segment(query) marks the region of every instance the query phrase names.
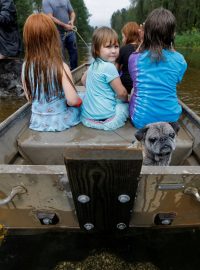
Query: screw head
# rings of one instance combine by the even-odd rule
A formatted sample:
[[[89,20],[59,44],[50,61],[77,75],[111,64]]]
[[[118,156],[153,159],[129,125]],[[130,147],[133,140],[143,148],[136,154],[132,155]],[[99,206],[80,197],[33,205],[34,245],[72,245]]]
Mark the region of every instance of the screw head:
[[[128,202],[129,200],[130,202],[130,196],[126,194],[122,194],[118,196],[118,198],[119,202],[124,203]]]
[[[161,221],[162,225],[170,225],[171,224],[171,220],[169,219],[165,219]]]
[[[84,223],[84,228],[89,231],[90,229],[91,231],[94,227],[95,226],[91,223],[86,223],[85,225]]]
[[[90,197],[86,195],[82,194],[84,195],[79,195],[77,199],[79,202],[84,204],[85,203],[89,202],[90,201]]]
[[[123,230],[127,227],[125,223],[118,223],[117,225],[117,229],[122,230]]]
[[[51,219],[50,219],[46,217],[47,218],[45,218],[42,220],[45,225],[47,225],[51,224]]]

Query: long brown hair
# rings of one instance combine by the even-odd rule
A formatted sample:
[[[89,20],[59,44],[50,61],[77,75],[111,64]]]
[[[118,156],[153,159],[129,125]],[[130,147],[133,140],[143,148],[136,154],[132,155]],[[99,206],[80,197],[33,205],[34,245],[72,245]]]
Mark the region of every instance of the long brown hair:
[[[123,27],[122,30],[121,30],[123,34],[124,34],[126,38],[126,43],[124,44],[127,44],[135,42],[137,44],[139,44],[140,40],[139,33],[139,25],[135,22],[130,22],[126,23]]]
[[[162,49],[171,49],[174,44],[174,43],[176,20],[173,14],[169,10],[162,8],[158,8],[154,10],[148,15],[148,16],[145,22],[144,29],[144,40],[142,45],[142,49],[145,50],[149,50],[150,52],[150,56],[152,60],[157,62],[161,60],[163,58],[162,53]]]
[[[62,93],[62,82],[63,64],[60,39],[58,31],[54,23],[50,17],[42,13],[33,14],[28,17],[25,23],[23,31],[23,37],[25,48],[24,78],[28,94],[28,96],[31,101],[37,98],[39,100],[41,95],[41,91],[44,91],[44,94],[47,101],[53,96],[57,96],[60,97]]]

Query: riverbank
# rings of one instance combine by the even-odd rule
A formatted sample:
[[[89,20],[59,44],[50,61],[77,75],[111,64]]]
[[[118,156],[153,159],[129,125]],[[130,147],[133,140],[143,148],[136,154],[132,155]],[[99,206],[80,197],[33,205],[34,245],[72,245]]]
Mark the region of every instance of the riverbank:
[[[175,40],[176,47],[188,48],[199,49],[200,49],[200,32],[198,30],[194,29],[190,32],[186,32],[181,34],[177,34]]]

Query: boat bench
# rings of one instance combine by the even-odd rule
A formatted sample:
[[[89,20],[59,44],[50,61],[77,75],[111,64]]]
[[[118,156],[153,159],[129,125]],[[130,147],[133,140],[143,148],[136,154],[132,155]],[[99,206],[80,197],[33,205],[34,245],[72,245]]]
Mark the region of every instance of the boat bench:
[[[81,149],[109,149],[124,150],[131,147],[140,148],[141,144],[137,142],[134,136],[136,130],[128,120],[125,126],[114,131],[106,131],[93,129],[85,127],[81,124],[80,124],[65,131],[59,132],[39,132],[27,129],[18,137],[18,148],[21,155],[27,162],[27,164],[44,165],[60,165],[64,164],[64,156],[70,151]],[[188,133],[181,127],[177,139],[177,146],[175,151],[173,154],[171,165],[181,165],[191,153],[193,142]],[[134,139],[135,143],[132,143]]]

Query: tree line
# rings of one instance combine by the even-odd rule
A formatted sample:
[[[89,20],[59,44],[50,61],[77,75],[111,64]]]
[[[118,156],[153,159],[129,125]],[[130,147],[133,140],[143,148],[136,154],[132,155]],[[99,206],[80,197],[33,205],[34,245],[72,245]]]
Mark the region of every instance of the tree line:
[[[140,24],[144,22],[146,17],[152,10],[161,6],[172,11],[176,18],[177,22],[177,26],[176,31],[179,33],[196,31],[200,30],[200,0],[130,0],[130,7],[126,9],[119,10],[113,13],[111,19],[111,26],[120,34],[121,29],[126,22],[131,21],[135,21]]]
[[[154,9],[161,6],[168,9],[172,11],[175,16],[177,20],[177,28],[176,30],[178,33],[200,31],[200,0],[130,0],[130,6],[126,9],[124,8],[113,13],[111,19],[111,27],[115,29],[119,34],[123,26],[126,22],[131,21],[135,21],[139,23],[143,23],[148,14]],[[90,15],[86,6],[83,0],[71,0],[72,5],[76,13],[76,24],[78,31],[85,40],[90,41],[94,28],[89,25],[89,21]],[[17,8],[18,23],[21,35],[22,34],[23,28],[24,23],[27,17],[34,12],[42,12],[42,0],[14,0]]]
[[[72,0],[70,1],[75,11],[76,15],[76,24],[78,31],[86,40],[90,39],[93,29],[89,24],[89,19],[90,15],[86,6],[85,5],[84,0]],[[24,23],[28,16],[34,12],[41,12],[42,10],[42,0],[14,0],[17,10],[18,24],[20,32],[22,35],[23,27]]]

